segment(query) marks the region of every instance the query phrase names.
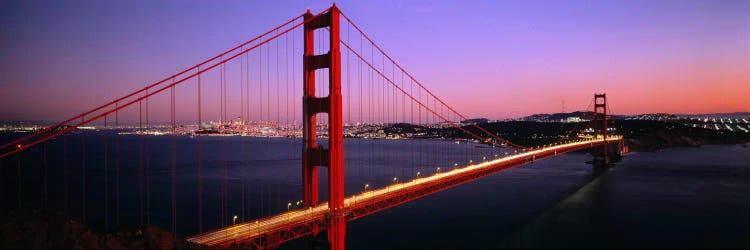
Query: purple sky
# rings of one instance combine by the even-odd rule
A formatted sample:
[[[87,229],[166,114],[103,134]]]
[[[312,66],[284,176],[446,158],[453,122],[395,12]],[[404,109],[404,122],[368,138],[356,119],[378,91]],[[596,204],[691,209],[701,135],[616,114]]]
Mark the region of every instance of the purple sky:
[[[508,118],[537,113],[560,112],[563,99],[567,111],[585,109],[595,92],[607,92],[612,111],[627,114],[657,112],[692,113],[750,111],[750,1],[481,1],[341,1],[336,4],[381,46],[431,90],[461,112],[471,117]],[[161,79],[255,36],[305,11],[308,7],[315,13],[330,6],[330,2],[306,1],[2,1],[0,9],[0,120],[19,119],[60,120],[79,113]]]

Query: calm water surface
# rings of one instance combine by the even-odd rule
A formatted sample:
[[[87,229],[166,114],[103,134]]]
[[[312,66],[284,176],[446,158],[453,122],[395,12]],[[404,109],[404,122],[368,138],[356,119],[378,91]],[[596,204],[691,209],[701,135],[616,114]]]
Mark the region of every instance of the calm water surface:
[[[631,154],[599,177],[594,178],[589,154],[571,153],[502,172],[364,218],[347,225],[347,246],[352,249],[403,249],[531,247],[566,246],[570,247],[727,246],[750,246],[750,157],[750,147],[736,145],[670,149],[662,152]],[[171,228],[171,195],[172,137],[115,136],[104,131],[85,135],[85,147],[79,134],[56,139],[47,145],[48,187],[49,206],[66,211],[73,217],[80,218],[82,213],[83,177],[85,172],[87,224],[97,230],[105,230],[105,217],[109,230],[115,225],[114,203],[115,168],[120,167],[121,223],[138,223],[141,219],[164,228]],[[239,215],[239,222],[286,210],[287,203],[300,200],[300,162],[301,143],[300,139],[229,137],[206,137],[201,139],[204,230],[231,223],[229,219],[221,220],[221,185],[226,182],[228,215]],[[346,139],[346,189],[348,195],[361,192],[365,183],[377,188],[391,182],[394,177],[403,180],[434,173],[436,168],[449,169],[456,163],[466,163],[503,154],[507,151],[452,141],[409,141]],[[2,192],[5,208],[18,207],[17,170],[21,167],[21,207],[41,207],[44,199],[43,163],[45,147],[37,147],[23,153],[20,163],[14,156],[2,160]],[[198,138],[176,137],[175,142],[178,235],[189,235],[198,232],[197,185]],[[145,216],[140,217],[141,188],[151,190],[143,196]],[[302,247],[302,241],[295,241],[283,247],[296,250]],[[326,186],[326,171],[321,171],[321,188]],[[320,199],[326,199],[324,187]],[[105,203],[105,186],[109,199]]]

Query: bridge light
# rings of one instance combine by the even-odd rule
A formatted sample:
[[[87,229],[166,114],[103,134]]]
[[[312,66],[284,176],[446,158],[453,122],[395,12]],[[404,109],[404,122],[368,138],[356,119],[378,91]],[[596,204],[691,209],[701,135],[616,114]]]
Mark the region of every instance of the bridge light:
[[[239,216],[235,215],[233,217],[233,225],[236,224],[236,220],[239,218],[237,217]]]
[[[421,173],[419,172],[417,172],[416,175],[417,179],[419,177]]]
[[[440,167],[436,168],[436,173],[439,173],[440,171]]]
[[[287,207],[287,219],[289,222],[291,215],[290,213],[289,215],[289,211],[292,204],[291,202],[288,202]]]
[[[393,180],[394,185],[397,181],[397,177],[394,177]]]
[[[366,192],[369,186],[369,184],[365,184],[364,187],[364,191]]]

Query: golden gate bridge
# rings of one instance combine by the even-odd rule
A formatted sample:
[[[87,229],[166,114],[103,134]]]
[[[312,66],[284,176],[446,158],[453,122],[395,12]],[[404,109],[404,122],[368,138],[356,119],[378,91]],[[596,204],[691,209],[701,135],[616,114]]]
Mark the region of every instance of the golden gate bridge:
[[[176,234],[186,219],[197,225],[197,232],[188,231],[187,241],[209,245],[242,245],[258,249],[272,248],[290,240],[326,232],[331,249],[344,249],[347,222],[508,169],[569,152],[591,148],[596,162],[606,164],[610,155],[622,153],[622,136],[608,135],[606,94],[595,94],[592,120],[580,123],[555,142],[536,147],[518,145],[476,123],[461,123],[468,119],[432,92],[389,55],[346,15],[334,5],[316,15],[308,11],[246,42],[155,83],[43,129],[3,144],[0,153],[5,168],[15,157],[17,172],[17,206],[22,207],[27,193],[43,198],[43,207],[50,207],[48,177],[56,163],[63,163],[64,211],[77,206],[84,224],[90,212],[103,219],[106,228],[123,223],[122,217],[138,220],[140,224],[151,224],[151,217],[165,216],[154,211],[168,212],[172,232]],[[300,178],[302,183],[252,186],[248,180],[255,175],[279,174],[278,170],[251,168],[250,156],[271,154],[263,148],[241,143],[241,163],[230,163],[228,135],[301,138],[301,171],[286,172],[287,179]],[[388,139],[440,139],[429,133],[430,129],[442,129],[467,140],[458,146],[410,143],[411,152],[398,152],[410,156],[407,163],[390,161]],[[168,179],[158,179],[169,183],[169,202],[161,202],[151,198],[156,158],[168,163]],[[378,145],[364,149],[366,154],[376,155],[375,162],[354,162],[346,142],[359,138],[379,139]],[[381,169],[383,176],[394,176],[392,180],[380,180],[381,185],[345,185],[349,181],[362,184],[362,167],[367,164],[395,167]],[[73,207],[70,203],[70,169],[80,170],[80,203]],[[476,159],[471,142],[486,144],[497,150],[505,148],[513,150]],[[218,199],[207,208],[205,199],[215,197],[204,185],[207,178],[219,178]],[[230,200],[230,178],[241,178],[240,206]],[[168,155],[154,156],[152,152],[163,146],[152,139],[154,133],[169,137]],[[121,171],[133,171],[137,168],[137,187],[122,186]],[[219,155],[205,155],[204,140],[221,139]],[[70,136],[80,136],[78,161],[68,153]],[[188,135],[197,142],[192,150],[179,149],[177,137]],[[328,201],[321,202],[318,170],[324,170]],[[24,167],[42,165],[43,176],[23,177]],[[23,181],[32,178],[43,178],[43,187],[23,188]],[[195,189],[195,199],[178,202],[178,192]],[[48,149],[60,144],[64,152],[61,158],[48,156]],[[81,129],[90,126],[117,132],[101,135]],[[206,210],[218,210],[209,226],[204,226]],[[180,204],[197,207],[197,212],[188,215],[180,211]],[[410,124],[397,133],[385,131],[388,125]],[[465,151],[461,164],[447,156],[456,151]],[[95,170],[103,172],[102,180],[90,180],[85,177]],[[574,134],[585,128],[593,129],[593,136],[579,137]],[[128,136],[135,136],[134,148],[121,143]],[[219,177],[206,177],[207,168],[219,170]],[[91,188],[104,190],[99,198],[88,195]],[[137,195],[121,195],[124,189],[137,189]],[[88,211],[94,202],[100,204],[101,211]],[[186,125],[183,120],[190,120],[198,125]],[[254,191],[265,197],[250,197]],[[87,153],[98,156],[91,161]],[[241,217],[229,212],[239,210]],[[39,157],[22,157],[36,153]]]

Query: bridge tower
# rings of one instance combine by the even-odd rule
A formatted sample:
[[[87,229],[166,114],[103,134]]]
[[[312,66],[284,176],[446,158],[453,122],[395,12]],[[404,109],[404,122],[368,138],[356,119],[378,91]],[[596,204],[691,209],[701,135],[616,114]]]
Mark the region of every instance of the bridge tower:
[[[608,134],[607,127],[607,111],[606,92],[601,94],[595,94],[594,105],[593,123],[594,135],[602,135],[606,139]],[[602,153],[600,157],[596,152],[594,155],[594,162],[600,162],[604,164],[608,164],[608,153],[609,155],[608,147],[608,143],[604,143]],[[598,158],[601,157],[601,159]]]
[[[306,207],[312,207],[318,204],[318,182],[317,167],[328,167],[329,217],[328,238],[332,249],[344,249],[344,239],[346,226],[344,202],[344,165],[341,78],[340,28],[339,23],[340,11],[334,4],[327,13],[315,16],[308,11],[304,15],[305,22],[304,27],[303,84],[303,150],[302,154],[303,202]],[[317,113],[328,113],[328,131],[329,139],[327,148],[317,145],[316,140],[316,117]],[[315,30],[328,27],[329,33],[329,53],[315,55]],[[324,97],[316,96],[316,84],[315,71],[321,69],[328,69],[329,77],[328,83],[329,95]],[[318,229],[314,229],[315,235]]]

